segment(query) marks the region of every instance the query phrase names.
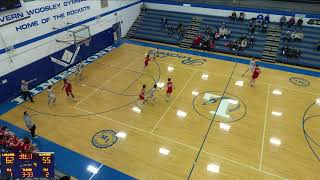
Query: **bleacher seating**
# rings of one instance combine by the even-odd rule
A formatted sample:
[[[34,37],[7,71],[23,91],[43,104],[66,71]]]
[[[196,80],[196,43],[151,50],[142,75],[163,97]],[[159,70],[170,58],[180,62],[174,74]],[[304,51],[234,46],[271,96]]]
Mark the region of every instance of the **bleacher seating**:
[[[320,52],[316,50],[316,45],[317,43],[320,39],[320,28],[318,27],[307,26],[303,26],[302,31],[304,33],[304,37],[302,41],[295,42],[293,43],[288,43],[292,46],[298,49],[300,49],[301,53],[301,57],[298,59],[288,59],[285,57],[278,56],[277,61],[284,63],[285,63],[304,66],[311,67],[320,68]],[[296,27],[295,26],[290,28],[285,27],[282,32],[281,37],[281,42],[279,48],[279,55],[281,52],[281,48],[287,44],[283,41],[283,37],[285,36],[286,31],[290,31],[292,32],[294,31]],[[298,31],[301,28],[297,28]]]
[[[225,22],[227,27],[231,30],[231,34],[230,38],[226,39],[222,38],[215,42],[215,51],[225,52],[245,56],[250,56],[258,58],[261,58],[264,46],[265,39],[266,37],[266,33],[259,32],[256,34],[254,34],[255,40],[256,38],[255,45],[253,48],[247,48],[246,50],[242,51],[234,51],[225,46],[230,40],[235,40],[239,39],[242,35],[246,34],[248,38],[249,37],[248,32],[248,20],[244,20],[244,22],[232,21],[229,20],[229,17],[213,16],[201,16],[204,17],[203,22],[201,28],[204,32],[206,25],[217,27],[221,27],[222,22]]]
[[[244,20],[244,22],[230,21],[228,17],[215,16],[211,15],[203,15],[159,10],[147,9],[141,21],[136,25],[136,29],[132,36],[134,38],[159,42],[177,45],[179,45],[183,38],[179,40],[168,35],[168,34],[161,26],[161,18],[165,17],[168,18],[168,23],[176,26],[180,23],[184,23],[184,26],[188,26],[194,17],[198,17],[202,18],[202,22],[198,32],[200,33],[206,30],[205,29],[206,25],[208,25],[213,29],[221,26],[222,22],[225,22],[227,26],[231,31],[231,35],[229,39],[220,39],[215,42],[215,47],[214,51],[229,53],[246,56],[261,58],[264,50],[267,34],[260,32],[254,35],[256,40],[254,48],[248,48],[243,51],[233,51],[224,45],[231,40],[236,40],[241,36],[248,33],[248,19]],[[279,62],[310,67],[320,68],[320,52],[316,51],[316,44],[320,39],[320,27],[303,26],[304,38],[301,42],[295,42],[293,46],[301,50],[301,57],[298,59],[288,59],[285,57],[281,56],[281,49],[285,43],[281,40],[279,46],[279,52],[276,61]],[[282,38],[288,29],[286,26],[282,31],[281,38]],[[274,26],[278,26],[278,23],[270,23]],[[295,27],[291,27],[290,30],[293,31]]]
[[[168,23],[176,25],[181,22],[186,26],[190,24],[192,17],[203,17],[201,28],[204,32],[206,25],[214,26],[216,27],[220,26],[222,22],[226,22],[227,27],[231,29],[231,35],[229,39],[222,39],[216,42],[216,51],[229,53],[236,54],[244,56],[251,56],[259,58],[262,56],[263,48],[266,35],[260,32],[254,35],[256,39],[256,44],[254,48],[249,48],[243,51],[232,51],[224,45],[231,40],[237,39],[244,34],[248,34],[248,20],[245,20],[243,23],[239,22],[229,21],[228,17],[213,16],[184,13],[175,12],[158,10],[148,9],[145,13],[141,22],[136,26],[136,30],[132,37],[140,39],[148,40],[178,45],[182,41],[171,37],[161,28],[161,18],[165,17],[169,19]]]

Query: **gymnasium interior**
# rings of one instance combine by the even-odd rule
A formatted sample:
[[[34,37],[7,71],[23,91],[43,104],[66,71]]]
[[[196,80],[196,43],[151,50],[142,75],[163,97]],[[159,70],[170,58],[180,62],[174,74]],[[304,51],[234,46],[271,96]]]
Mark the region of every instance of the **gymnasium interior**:
[[[11,180],[17,179],[84,180],[170,180],[253,179],[316,180],[320,179],[319,165],[320,157],[320,1],[314,0],[77,0],[0,0],[0,179]]]

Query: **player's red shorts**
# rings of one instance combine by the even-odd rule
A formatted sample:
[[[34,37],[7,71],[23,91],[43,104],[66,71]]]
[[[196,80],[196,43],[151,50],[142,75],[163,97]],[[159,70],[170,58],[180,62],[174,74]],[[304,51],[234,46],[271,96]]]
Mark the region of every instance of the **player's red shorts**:
[[[146,99],[145,98],[144,96],[140,95],[139,94],[139,99],[142,100]]]
[[[168,88],[167,91],[167,93],[172,93],[172,88]]]
[[[147,61],[144,62],[146,68],[147,65],[148,67],[149,62]]]

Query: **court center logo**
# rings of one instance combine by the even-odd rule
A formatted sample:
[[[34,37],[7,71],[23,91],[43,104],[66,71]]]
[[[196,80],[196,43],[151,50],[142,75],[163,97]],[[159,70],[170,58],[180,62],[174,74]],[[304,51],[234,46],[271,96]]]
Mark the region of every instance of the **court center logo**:
[[[60,61],[59,59],[58,59],[54,57],[50,57],[52,62],[53,62],[62,66],[67,67],[72,64],[73,64],[80,50],[80,46],[79,45],[74,53],[73,53],[68,50],[65,50],[63,55]]]
[[[310,85],[310,82],[307,80],[302,78],[296,77],[292,77],[288,80],[295,85],[299,86],[306,87]]]
[[[112,130],[102,130],[98,132],[92,137],[92,143],[95,147],[100,148],[106,148],[110,147],[116,143],[118,139],[116,135],[116,132]]]
[[[246,106],[243,101],[239,98],[229,93],[225,93],[224,96],[220,96],[224,93],[223,92],[217,91],[208,91],[201,93],[194,98],[193,103],[193,107],[196,112],[203,117],[209,120],[213,120],[219,122],[225,122],[227,123],[237,121],[241,119],[245,116],[247,111]]]
[[[159,51],[159,58],[172,57],[177,58],[182,61],[180,62],[185,65],[189,65],[196,66],[202,65],[208,60],[204,59],[195,59],[189,56],[190,57],[186,56],[180,56],[182,55],[166,52],[161,51],[160,53]]]

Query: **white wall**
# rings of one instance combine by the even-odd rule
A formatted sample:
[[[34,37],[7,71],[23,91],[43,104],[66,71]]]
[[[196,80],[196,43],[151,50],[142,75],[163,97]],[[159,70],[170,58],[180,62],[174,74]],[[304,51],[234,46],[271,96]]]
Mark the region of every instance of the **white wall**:
[[[168,5],[164,4],[150,3],[145,3],[146,7],[151,9],[162,10],[170,11],[181,12],[205,15],[222,16],[227,17],[231,15],[232,11],[231,10],[213,9],[207,8],[193,7],[189,5],[191,4],[186,4],[186,6]],[[260,13],[245,12],[245,17],[246,19],[250,19],[257,16]],[[274,22],[278,22],[282,15],[274,15],[270,14],[270,21]],[[307,23],[309,20],[309,18],[303,18],[304,22],[304,25],[308,25]],[[304,17],[303,13],[299,15],[295,15],[298,17]],[[287,20],[289,20],[290,16],[287,16]],[[236,11],[238,15],[240,12],[240,11]],[[297,17],[296,20],[297,22]]]
[[[107,12],[140,1],[138,0],[129,0],[109,1],[109,6],[106,8],[101,8],[100,1],[84,0],[78,3],[66,6],[64,6],[64,3],[68,4],[72,0],[57,0],[45,1],[40,0],[22,4],[22,9],[0,12],[0,25],[10,21],[10,20],[3,22],[5,16],[21,12],[26,16],[28,15],[26,11],[42,7],[55,5],[56,9],[32,15],[30,18],[5,26],[0,28],[0,49],[18,44],[19,43],[42,35],[54,31],[52,27],[59,27],[64,26],[68,23],[76,23],[90,18],[95,17]],[[58,34],[57,34],[33,43],[14,50],[10,54],[7,53],[0,55],[0,77],[6,74],[58,51],[68,46],[67,44],[57,43],[56,39],[66,38],[70,34],[67,32],[63,32]],[[136,19],[140,12],[141,3],[135,5],[117,12],[117,16],[113,13],[90,22],[85,24],[90,26],[90,30],[92,35],[99,33],[109,28],[115,23],[123,21],[121,25],[122,31],[122,35],[124,36]],[[75,15],[67,16],[63,18],[55,20],[52,16],[59,14],[84,7],[88,7],[89,5],[90,9],[86,8],[86,10]],[[23,30],[16,30],[16,27],[19,27],[24,24],[33,22],[38,21],[39,25]],[[42,24],[41,20],[46,18],[50,18],[49,22]],[[56,6],[60,3],[60,7]]]

